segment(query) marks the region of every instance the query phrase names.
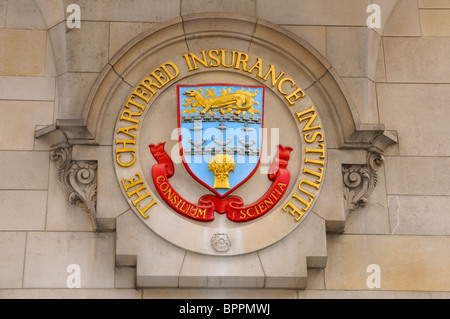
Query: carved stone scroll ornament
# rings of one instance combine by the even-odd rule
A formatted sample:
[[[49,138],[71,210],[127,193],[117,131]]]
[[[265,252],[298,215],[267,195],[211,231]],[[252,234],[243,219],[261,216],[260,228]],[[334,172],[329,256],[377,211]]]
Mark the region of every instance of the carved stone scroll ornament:
[[[78,204],[84,211],[88,213],[93,225],[94,231],[97,231],[98,227],[96,217],[97,185],[97,163],[94,161],[72,161],[72,149],[69,145],[65,145],[52,151],[49,158],[58,165],[57,174],[58,172],[58,181],[60,186],[69,197],[69,204]]]
[[[366,165],[343,165],[344,196],[344,202],[346,214],[350,213],[359,207],[363,207],[367,205],[369,196],[371,195],[377,184],[378,179],[377,172],[384,161],[383,155],[375,149],[369,149],[368,152]]]

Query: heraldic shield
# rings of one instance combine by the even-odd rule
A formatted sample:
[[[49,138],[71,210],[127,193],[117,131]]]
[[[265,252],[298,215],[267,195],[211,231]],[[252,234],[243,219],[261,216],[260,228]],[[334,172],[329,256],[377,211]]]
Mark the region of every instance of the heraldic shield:
[[[290,180],[290,174],[287,168],[292,148],[280,145],[267,175],[272,185],[260,199],[253,203],[246,205],[241,197],[230,194],[247,181],[256,171],[259,166],[263,141],[264,96],[265,90],[264,86],[248,86],[224,84],[205,84],[203,85],[178,85],[178,120],[179,146],[185,168],[194,179],[212,192],[199,198],[198,203],[188,202],[171,184],[169,180],[175,173],[175,167],[170,157],[164,149],[165,143],[153,144],[149,145],[151,153],[158,163],[152,167],[152,176],[156,189],[163,200],[176,212],[188,218],[199,221],[208,222],[215,219],[214,213],[227,214],[227,218],[235,222],[245,222],[261,217],[273,209],[284,195]]]
[[[252,176],[257,169],[260,161],[264,108],[264,86],[242,86],[222,84],[189,86],[178,85],[178,109],[180,144],[183,162],[187,170],[196,180],[218,196],[222,198],[230,194]]]

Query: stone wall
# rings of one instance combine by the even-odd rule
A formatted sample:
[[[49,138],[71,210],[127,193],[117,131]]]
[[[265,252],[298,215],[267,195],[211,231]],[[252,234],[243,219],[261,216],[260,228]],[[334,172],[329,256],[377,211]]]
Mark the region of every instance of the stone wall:
[[[450,164],[449,129],[450,77],[450,3],[446,0],[277,0],[210,0],[141,0],[132,2],[113,0],[0,0],[0,108],[3,118],[0,130],[0,298],[182,298],[229,297],[256,298],[450,298],[450,218],[448,214],[450,201],[450,184],[447,174]],[[80,119],[92,87],[102,71],[120,50],[134,37],[170,19],[203,12],[240,13],[276,24],[304,39],[327,60],[342,79],[359,113],[361,124],[381,124],[398,136],[398,144],[387,148],[376,188],[366,206],[351,212],[348,216],[344,233],[327,233],[327,265],[325,269],[309,269],[306,290],[259,289],[135,289],[136,267],[116,267],[116,231],[94,232],[88,215],[78,205],[71,205],[58,183],[56,165],[50,161],[50,145],[46,139],[35,139],[35,132],[60,120]],[[82,20],[80,29],[67,29],[65,8],[72,3],[80,4]],[[372,3],[381,5],[381,28],[367,28],[367,6]],[[81,266],[82,289],[67,289],[68,267],[72,264]],[[379,265],[381,287],[368,287],[368,265]],[[115,172],[103,172],[98,191],[108,195],[108,184],[117,183],[108,176]],[[120,197],[112,199],[111,206],[124,213],[128,204]],[[105,146],[103,157],[111,158],[111,150]],[[80,148],[73,153],[75,159],[82,152]]]

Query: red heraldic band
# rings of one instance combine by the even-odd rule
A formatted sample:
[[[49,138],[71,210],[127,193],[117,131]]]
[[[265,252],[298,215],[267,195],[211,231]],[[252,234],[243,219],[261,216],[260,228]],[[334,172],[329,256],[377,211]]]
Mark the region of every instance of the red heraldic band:
[[[156,146],[154,145],[149,145],[151,153],[157,161],[159,165],[154,165],[152,169],[152,176],[154,184],[159,194],[166,203],[176,212],[188,218],[199,221],[208,222],[214,220],[214,205],[205,206],[196,205],[187,201],[175,191],[168,179],[174,175],[174,166],[172,161],[165,151],[164,149],[165,143],[161,143]]]
[[[244,201],[238,196],[228,196],[223,199],[211,194],[203,196],[199,199],[199,205],[188,202],[176,192],[168,180],[174,175],[174,166],[172,161],[164,149],[165,143],[161,143],[157,145],[149,145],[151,153],[159,164],[153,166],[152,171],[152,175],[153,181],[158,192],[162,199],[176,212],[188,218],[200,221],[206,222],[214,220],[214,210],[221,214],[227,213],[227,218],[235,222],[245,222],[253,220],[266,214],[275,207],[284,195],[289,184],[290,180],[290,172],[286,169],[288,164],[292,148],[279,145],[278,153],[273,163],[269,169],[268,177],[272,184],[268,191],[258,200],[250,205],[244,207]]]
[[[293,149],[289,147],[285,147],[278,145],[278,152],[269,170],[268,178],[273,182],[270,188],[259,200],[247,206],[244,206],[244,202],[240,197],[232,196],[222,199],[213,195],[206,195],[200,198],[199,203],[205,205],[212,204],[216,207],[216,211],[220,213],[227,213],[227,218],[235,222],[245,222],[253,220],[264,215],[274,208],[283,196],[290,182],[290,172],[286,169],[290,158],[290,154]]]

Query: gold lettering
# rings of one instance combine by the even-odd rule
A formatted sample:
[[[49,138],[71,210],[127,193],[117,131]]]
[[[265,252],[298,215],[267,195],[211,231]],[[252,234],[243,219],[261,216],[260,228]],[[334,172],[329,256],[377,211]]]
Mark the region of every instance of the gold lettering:
[[[317,196],[316,195],[309,192],[303,189],[302,186],[305,182],[308,186],[309,185],[313,187],[316,188],[316,185],[318,190],[319,186],[320,185],[311,182],[307,180],[303,180],[299,183],[298,188],[299,190],[305,194],[309,196],[313,199]]]
[[[143,217],[143,218],[147,219],[149,216],[145,214],[149,209],[157,203],[155,199],[152,199],[150,203],[148,203],[143,209],[138,205],[141,201],[151,196],[143,182],[141,175],[137,173],[134,178],[128,180],[124,179],[122,180],[122,184],[129,198],[133,196],[137,196],[137,199],[133,200],[132,203]],[[129,191],[129,190],[137,186],[139,186],[133,190]]]
[[[145,214],[149,209],[157,203],[155,199],[152,199],[152,200],[147,206],[142,209],[141,210],[140,206],[136,206],[136,208],[141,215],[142,215],[146,220],[149,216]]]
[[[138,112],[133,112],[127,109],[122,112],[120,119],[122,122],[122,120],[130,122],[137,124],[139,124],[139,119],[134,119],[133,116],[140,116],[142,113],[142,111]]]
[[[317,141],[322,142],[324,141],[323,134],[322,132],[315,132],[312,137],[308,139],[308,135],[309,137],[310,133],[305,133],[304,136],[305,141],[310,144],[315,142],[315,141],[320,134],[320,139]]]
[[[303,173],[305,174],[309,174],[317,177],[319,178],[315,181],[318,183],[321,183],[323,175],[323,168],[319,167],[319,173],[313,171],[306,168],[304,168]]]
[[[198,217],[202,216],[200,217],[204,219],[206,218],[206,208],[202,210],[203,209],[198,208],[197,218]]]
[[[153,95],[157,93],[157,91],[151,87],[156,87],[154,88],[159,89],[162,87],[157,84],[158,83],[153,82],[153,81],[151,78],[147,77],[139,84],[144,87],[148,90],[149,90],[152,95],[153,93]]]
[[[170,187],[168,183],[164,182],[163,184],[162,182],[159,186],[160,190],[163,192],[167,191]],[[164,186],[164,190],[163,188]]]
[[[170,80],[166,78],[166,77],[158,67],[157,69],[153,71],[150,75],[152,75],[155,79],[160,85],[160,87],[162,87],[167,84]]]
[[[258,206],[258,207],[260,211],[260,213],[262,213],[266,211],[267,209],[267,207],[262,203],[261,202]]]
[[[242,69],[243,71],[247,71],[247,63],[249,59],[249,57],[246,53],[238,52],[237,53],[236,65],[234,68],[238,70],[240,69],[240,65],[242,64]]]
[[[257,77],[262,78],[262,60],[259,58],[257,58],[257,63],[256,61],[255,65],[247,72],[252,73],[254,69],[257,69],[258,71]]]
[[[228,50],[221,50],[221,62],[222,66],[226,68],[230,68],[234,66],[235,64],[236,51],[232,51],[232,63],[229,65],[227,65],[225,59],[226,61],[226,51]]]
[[[134,93],[133,93],[128,100],[125,106],[125,107],[129,109],[130,107],[129,103],[130,104],[131,104],[142,110],[145,110],[146,106],[142,105],[139,103],[138,103],[131,99],[135,97],[136,97]]]
[[[310,163],[319,165],[323,166],[325,165],[324,161],[314,160],[307,158],[305,158],[305,164],[306,164]]]
[[[133,138],[134,140],[136,137],[136,135],[129,132],[131,130],[135,130],[135,132],[138,128],[138,125],[128,127],[120,128],[117,131],[118,134],[122,133],[127,135]]]
[[[308,202],[299,196],[295,193],[294,193],[292,197],[296,199],[302,203],[305,207],[301,209],[305,212],[308,211],[314,199],[315,198],[309,197],[309,202]]]
[[[116,139],[116,145],[118,145],[122,144],[123,148],[116,148],[116,152],[117,156],[116,155],[116,160],[119,165],[123,167],[128,167],[132,166],[135,162],[136,161],[135,152],[135,147],[129,148],[127,148],[127,145],[130,144],[135,145],[135,140],[124,140]],[[129,162],[124,162],[120,159],[123,153],[130,153],[133,159]]]
[[[122,154],[119,154],[116,156],[116,160],[118,164],[122,167],[128,167],[132,166],[135,162],[136,161],[136,157],[134,152],[131,153],[132,157],[132,160],[130,162],[126,163],[122,162],[121,159]]]
[[[205,50],[203,50],[201,51],[203,59],[201,59],[196,55],[193,53],[189,53],[190,56],[194,65],[193,69],[191,70],[196,70],[200,67],[198,67],[196,62],[198,62],[204,66],[204,67],[208,67],[208,63],[207,62]]]
[[[217,57],[212,55],[212,53],[214,53],[218,56],[219,55],[219,51],[217,50],[210,50],[208,53],[209,58],[217,63],[215,64],[213,64],[212,60],[209,65],[211,67],[218,67],[220,64],[220,59]]]
[[[309,109],[299,113],[296,113],[300,123],[305,120],[309,120],[308,121],[303,130],[303,132],[312,130],[321,129],[321,125],[320,124],[316,126],[312,127],[311,126],[316,118],[317,116],[317,114],[314,108],[314,106],[311,106]],[[302,117],[307,114],[309,113],[312,113],[312,115],[306,117]]]
[[[321,149],[310,149],[306,147],[305,149],[305,153],[319,153],[321,154],[320,158],[323,159],[325,158],[325,153],[324,144],[319,144],[319,147],[321,147]]]
[[[282,70],[280,73],[278,77],[279,78],[275,78],[275,68],[271,63],[270,66],[269,70],[266,75],[263,79],[266,81],[267,81],[268,76],[271,75],[271,84],[273,88],[277,83],[283,76],[285,74]]]
[[[320,185],[312,182],[308,180],[303,179],[299,184],[298,186],[299,190],[300,190],[305,193],[306,193],[306,192],[302,190],[302,186],[304,183],[313,187],[318,190],[319,190]],[[314,195],[309,195],[312,196]],[[320,183],[319,181],[318,183]]]
[[[138,172],[135,177],[132,179],[128,180],[124,179],[122,180],[122,184],[126,192],[128,192],[129,189],[138,185],[142,183],[143,183],[141,176]],[[127,186],[126,183],[129,183]]]
[[[116,139],[116,145],[120,145],[120,143],[123,147],[122,149],[116,148],[116,154],[122,153],[135,152],[135,147],[129,148],[127,148],[127,145],[130,144],[135,145],[135,140],[122,140]]]
[[[295,91],[290,94],[286,96],[285,97],[285,98],[289,103],[291,106],[295,104],[295,100],[296,101],[301,98],[305,97],[305,94],[302,89],[298,88]],[[291,101],[292,98],[294,98],[294,101]],[[302,93],[299,95],[297,94]]]
[[[299,222],[302,217],[303,217],[304,214],[305,213],[300,210],[290,201],[282,208],[284,212],[288,212],[289,213],[293,216],[295,221]],[[287,207],[291,208],[289,209],[291,210],[287,210]],[[297,214],[298,216],[299,217],[295,218]]]
[[[283,86],[284,82],[287,82],[288,81],[292,83],[291,87],[295,87],[296,83],[291,79],[289,78],[285,78],[280,81],[279,82],[277,87],[279,92],[284,95],[286,95],[286,94],[282,89],[282,84]]]
[[[138,86],[133,93],[133,94],[141,99],[146,103],[149,103],[153,96],[154,95],[146,91],[140,86]],[[131,98],[131,96],[129,100],[130,102]]]
[[[191,63],[189,57],[190,54],[187,54],[183,55],[188,66],[189,72],[194,71],[194,68],[193,68]]]
[[[161,67],[169,77],[169,82],[173,80],[174,78],[178,77],[179,73],[179,71],[178,67],[174,64],[170,62],[166,62],[168,63],[164,63]],[[168,70],[167,66],[170,66],[173,70],[175,74],[173,74]]]

